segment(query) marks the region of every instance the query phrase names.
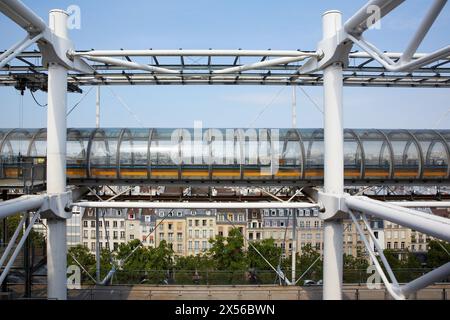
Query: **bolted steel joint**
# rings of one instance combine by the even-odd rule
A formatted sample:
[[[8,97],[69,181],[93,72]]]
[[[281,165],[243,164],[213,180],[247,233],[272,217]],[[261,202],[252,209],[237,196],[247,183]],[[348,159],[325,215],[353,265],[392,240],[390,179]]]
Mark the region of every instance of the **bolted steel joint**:
[[[321,192],[318,192],[318,199],[321,210],[319,210],[319,217],[324,220],[328,220],[341,219],[347,217],[348,208],[346,204],[345,199],[349,194],[339,195]]]
[[[71,207],[70,206],[72,201],[72,191],[67,192],[58,194],[49,194],[44,203],[41,207],[41,214],[40,212],[41,217],[47,219],[51,218],[56,219],[69,219],[72,215],[72,211],[67,209]]]

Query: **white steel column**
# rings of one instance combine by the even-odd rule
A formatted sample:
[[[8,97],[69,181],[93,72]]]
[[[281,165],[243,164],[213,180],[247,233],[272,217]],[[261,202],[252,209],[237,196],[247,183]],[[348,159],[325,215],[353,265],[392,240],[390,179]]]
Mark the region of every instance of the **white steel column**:
[[[95,255],[96,261],[96,280],[98,284],[101,281],[100,276],[101,278],[100,270],[101,266],[101,262],[100,241],[99,233],[100,229],[99,224],[100,219],[99,218],[99,209],[95,208],[95,224],[96,244],[96,251]]]
[[[292,235],[292,252],[291,256],[292,264],[291,270],[292,270],[291,276],[292,280],[292,285],[296,285],[296,262],[297,246],[296,229],[297,217],[296,215],[297,209],[292,209],[293,224]]]
[[[343,194],[344,181],[343,144],[343,105],[342,96],[343,90],[342,67],[342,63],[334,63],[324,69],[324,192],[339,195]],[[343,257],[343,228],[341,220],[333,219],[324,222],[324,233],[323,300],[340,300],[342,297]],[[334,36],[340,28],[342,24],[342,17],[340,11],[329,11],[323,14],[323,37],[326,39]]]
[[[67,68],[55,63],[50,63],[48,69],[48,88],[47,143],[47,192],[50,194],[59,194],[66,192],[66,133],[67,129],[66,118],[67,94]],[[67,263],[66,219],[51,218],[47,220],[48,226],[47,249],[47,265],[48,299],[67,299],[66,273]],[[49,27],[56,35],[64,38],[68,38],[67,29],[67,13],[61,10],[51,10],[49,17]]]

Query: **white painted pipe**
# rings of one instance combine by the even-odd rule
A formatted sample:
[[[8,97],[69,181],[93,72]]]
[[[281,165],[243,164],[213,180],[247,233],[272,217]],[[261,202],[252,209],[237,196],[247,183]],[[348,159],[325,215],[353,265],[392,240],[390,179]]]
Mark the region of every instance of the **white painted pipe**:
[[[43,33],[37,35],[30,39],[31,38],[26,38],[20,45],[12,50],[12,52],[9,52],[7,56],[3,57],[0,60],[0,68],[2,68],[10,61],[16,57],[24,50],[32,44],[39,40],[39,39],[43,37]]]
[[[33,226],[39,216],[38,212],[33,215],[31,222],[25,231],[21,239],[17,245],[12,255],[4,269],[0,277],[0,285],[2,284],[19,253]]]
[[[403,0],[371,0],[353,15],[350,19],[345,22],[344,27],[345,31],[349,33],[356,34],[360,34],[366,30],[370,27],[368,21],[374,13],[372,8],[379,8],[380,12],[380,18],[381,18],[388,13],[394,9],[399,5],[405,1]]]
[[[72,55],[77,56],[99,56],[103,57],[124,56],[248,56],[255,57],[264,56],[271,57],[275,56],[280,57],[315,57],[319,55],[315,52],[307,52],[292,50],[217,50],[213,49],[209,50],[185,50],[182,49],[178,50],[101,50],[83,51],[73,52]]]
[[[440,267],[431,271],[424,275],[400,287],[401,292],[406,296],[407,296],[417,291],[444,279],[450,275],[450,261]]]
[[[17,227],[6,248],[3,253],[2,257],[0,259],[0,269],[2,268],[5,261],[9,254],[9,253],[16,242],[16,241],[23,226],[28,216],[27,214],[24,214]]]
[[[436,19],[446,4],[448,0],[435,0],[432,6],[424,18],[415,34],[408,45],[400,59],[400,64],[406,63],[410,61],[413,55],[417,50]]]
[[[324,69],[324,82],[323,86],[324,90],[324,191],[331,194],[342,195],[344,186],[344,162],[343,145],[344,141],[343,134],[343,90],[342,63],[335,63]],[[343,225],[341,220],[328,220],[324,222],[324,230],[323,291],[323,300],[342,300],[343,267]],[[323,18],[323,39],[333,37],[341,27],[342,23],[342,14],[338,11],[329,11],[324,13]]]
[[[450,208],[450,201],[389,201],[385,203],[387,203],[398,206],[408,208]]]
[[[141,70],[153,72],[164,73],[175,74],[179,74],[180,72],[178,71],[165,68],[157,67],[149,65],[141,64],[113,58],[104,57],[100,57],[84,56],[86,59],[98,62],[114,65],[120,66],[131,69]]]
[[[2,12],[12,20],[28,32],[31,33],[39,33],[44,31],[47,27],[44,21],[38,16],[30,9],[20,1],[16,0],[2,0],[0,3],[0,11]]]
[[[442,240],[450,241],[450,219],[448,219],[418,211],[400,207],[387,203],[363,197],[356,197],[346,197],[345,200],[346,205],[351,209],[385,220],[393,222],[400,225],[435,237]]]
[[[300,56],[298,57],[288,57],[269,60],[239,66],[227,68],[220,70],[213,71],[213,74],[222,74],[238,72],[246,71],[261,68],[273,66],[286,64],[301,61],[307,58],[307,56]]]
[[[113,208],[117,209],[138,208],[161,209],[273,209],[277,208],[284,209],[307,208],[318,208],[319,206],[315,204],[300,202],[241,202],[243,203],[235,202],[230,203],[218,202],[128,202],[124,201],[120,202],[112,202],[104,201],[100,202],[91,201],[72,203],[72,206],[75,206],[87,208]]]
[[[67,126],[66,122],[67,96],[67,70],[62,66],[55,63],[50,63],[48,70],[47,145],[47,194],[57,194],[64,193],[66,188],[66,142]],[[49,299],[67,300],[67,283],[66,279],[67,253],[66,219],[61,219],[51,218],[47,220],[48,231],[47,248],[47,291]],[[51,10],[49,17],[49,22],[50,28],[54,34],[62,38],[68,39],[67,22],[67,13],[61,10]]]
[[[15,214],[26,211],[40,208],[43,204],[46,198],[46,195],[25,195],[18,198],[1,202],[0,203],[0,219],[2,219]]]
[[[363,51],[359,51],[357,52],[353,52],[349,54],[349,58],[368,58],[368,59],[372,57],[369,53]],[[387,52],[385,53],[383,52],[384,55],[392,59],[397,59],[401,57],[403,53],[395,52]],[[428,53],[417,53],[412,56],[412,59],[418,59],[426,56],[430,54]],[[446,56],[448,57],[442,59],[450,59],[450,56]]]

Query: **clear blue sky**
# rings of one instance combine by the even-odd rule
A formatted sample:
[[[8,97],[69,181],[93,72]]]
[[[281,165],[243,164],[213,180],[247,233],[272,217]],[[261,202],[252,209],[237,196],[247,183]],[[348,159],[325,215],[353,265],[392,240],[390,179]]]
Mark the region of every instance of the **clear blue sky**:
[[[345,20],[364,4],[366,0],[264,1],[221,0],[181,1],[170,0],[160,1],[117,1],[113,0],[79,1],[27,1],[25,3],[46,20],[50,9],[57,8],[65,9],[73,3],[81,7],[81,29],[70,32],[77,49],[144,49],[148,48],[161,49],[238,49],[295,49],[314,50],[321,35],[321,13],[330,9],[342,10]],[[282,87],[234,86],[122,86],[112,88],[129,106],[146,127],[192,127],[194,120],[202,120],[205,127],[247,127]],[[450,107],[450,89],[396,89],[374,88],[346,88],[344,94],[345,126],[353,128],[433,128]],[[369,39],[377,44],[382,50],[402,51],[430,1],[408,0],[405,5],[382,22],[382,30],[370,32]],[[0,87],[0,127],[46,127],[46,109],[36,106],[28,91],[23,98],[23,118],[21,111],[21,98],[18,92],[10,87]],[[107,87],[102,87],[102,123],[103,127],[139,127],[140,125],[119,102]],[[285,88],[271,106],[255,123],[254,127],[291,127],[291,88]],[[450,6],[447,6],[419,51],[429,52],[450,43]],[[68,125],[74,127],[93,127],[95,123],[95,89],[89,94],[68,118]],[[298,90],[298,127],[322,127],[322,115],[302,93]],[[24,32],[5,17],[0,15],[0,28],[3,32],[0,42],[0,50],[5,49],[23,37]],[[322,88],[305,87],[306,92],[322,105]],[[437,128],[450,129],[450,114],[445,118]],[[80,98],[80,94],[69,94],[68,104],[69,108]],[[46,93],[37,93],[37,99],[46,102]]]

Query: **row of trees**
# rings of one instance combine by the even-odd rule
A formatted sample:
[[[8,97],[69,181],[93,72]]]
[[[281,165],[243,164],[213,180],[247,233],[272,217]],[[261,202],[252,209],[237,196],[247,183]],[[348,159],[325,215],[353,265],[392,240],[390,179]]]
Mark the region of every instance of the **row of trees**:
[[[101,255],[102,277],[106,275],[113,265],[117,267],[116,279],[122,283],[170,283],[170,282],[222,284],[241,283],[248,281],[259,283],[272,283],[277,280],[275,274],[267,262],[276,268],[280,268],[286,276],[291,275],[291,257],[282,257],[281,248],[276,247],[273,239],[267,239],[257,242],[252,242],[253,246],[249,246],[247,250],[244,249],[244,239],[238,229],[233,229],[227,237],[219,236],[210,240],[211,246],[210,250],[201,255],[181,257],[175,256],[170,246],[163,240],[157,248],[139,246],[139,240],[134,240],[126,244],[121,244],[113,253],[103,249]],[[409,281],[417,276],[412,269],[419,273],[423,271],[423,266],[413,253],[404,253],[400,260],[397,253],[391,250],[386,250],[385,255],[391,266],[397,274],[400,281]],[[306,246],[296,260],[296,270],[297,278],[304,273],[303,279],[322,280],[322,263],[320,254],[310,246]],[[361,253],[357,257],[344,254],[344,282],[360,282],[367,278],[368,261]],[[91,275],[95,274],[95,257],[83,245],[69,249],[68,264],[76,264],[75,258]],[[449,261],[450,257],[445,250],[450,251],[450,245],[442,242],[431,241],[426,267],[435,268]]]

